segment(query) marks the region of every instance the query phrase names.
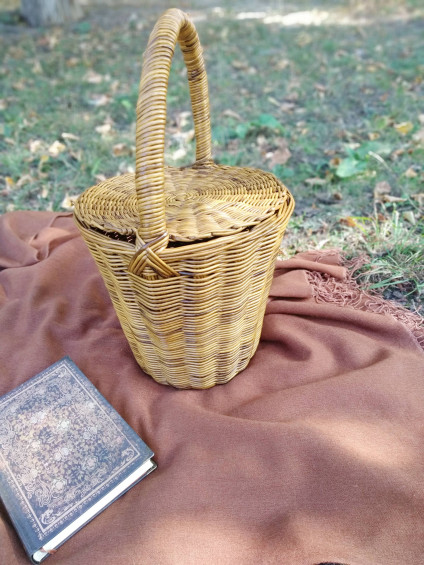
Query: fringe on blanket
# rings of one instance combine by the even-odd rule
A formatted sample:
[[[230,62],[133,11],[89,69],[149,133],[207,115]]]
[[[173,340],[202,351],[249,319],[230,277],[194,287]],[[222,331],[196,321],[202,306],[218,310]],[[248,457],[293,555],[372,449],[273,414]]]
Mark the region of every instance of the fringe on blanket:
[[[379,314],[391,316],[407,327],[420,347],[424,350],[424,318],[417,313],[406,309],[402,306],[366,290],[361,288],[354,275],[367,261],[366,256],[362,255],[349,260],[342,256],[335,249],[320,253],[316,260],[320,262],[325,262],[325,258],[331,255],[339,255],[339,263],[347,269],[346,279],[341,280],[322,272],[306,270],[314,298],[317,302],[334,304],[345,307],[367,311]]]

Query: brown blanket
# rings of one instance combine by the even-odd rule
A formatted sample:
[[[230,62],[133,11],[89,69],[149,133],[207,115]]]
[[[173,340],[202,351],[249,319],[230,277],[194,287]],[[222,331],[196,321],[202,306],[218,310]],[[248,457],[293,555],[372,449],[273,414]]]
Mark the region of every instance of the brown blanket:
[[[258,351],[247,369],[229,383],[204,391],[183,391],[159,385],[139,369],[126,342],[99,273],[68,214],[17,212],[0,217],[0,394],[4,394],[61,357],[69,354],[109,401],[154,450],[159,469],[117,501],[60,548],[49,560],[52,564],[155,565],[256,565],[260,564],[313,565],[326,561],[357,565],[422,565],[424,558],[424,355],[419,343],[424,333],[413,324],[409,328],[392,316],[371,312],[370,300],[355,289],[335,254],[323,255],[306,254],[278,264]],[[10,521],[0,505],[0,564],[23,565],[28,562]]]

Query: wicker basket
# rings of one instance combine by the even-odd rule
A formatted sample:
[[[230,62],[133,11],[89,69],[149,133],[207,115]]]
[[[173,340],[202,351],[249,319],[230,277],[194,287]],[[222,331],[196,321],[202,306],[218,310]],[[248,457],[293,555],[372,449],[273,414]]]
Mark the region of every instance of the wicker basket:
[[[286,187],[271,174],[259,170],[216,165],[211,159],[211,141],[207,79],[197,32],[186,14],[175,8],[164,13],[153,30],[145,53],[137,107],[136,148],[136,173],[114,177],[86,190],[75,203],[74,215],[78,226],[103,276],[124,332],[139,365],[158,382],[181,388],[207,388],[228,381],[247,366],[258,345],[266,302],[283,233],[294,207],[294,201]],[[187,68],[196,138],[196,161],[191,167],[173,168],[164,166],[164,155],[167,87],[172,57],[177,40],[180,45]]]

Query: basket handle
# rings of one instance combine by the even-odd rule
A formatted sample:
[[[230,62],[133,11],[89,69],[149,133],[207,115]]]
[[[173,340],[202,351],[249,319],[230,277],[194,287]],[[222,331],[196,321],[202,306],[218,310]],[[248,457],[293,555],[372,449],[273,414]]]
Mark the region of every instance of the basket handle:
[[[211,161],[211,135],[207,78],[201,47],[196,29],[186,14],[178,9],[169,9],[159,19],[152,32],[145,52],[136,111],[137,115],[136,130],[136,164],[135,181],[138,211],[140,219],[139,237],[148,245],[154,242],[155,252],[166,248],[169,240],[166,226],[165,211],[164,176],[164,161],[166,110],[166,97],[171,63],[177,41],[179,42],[187,69],[196,141],[196,163],[205,163]]]

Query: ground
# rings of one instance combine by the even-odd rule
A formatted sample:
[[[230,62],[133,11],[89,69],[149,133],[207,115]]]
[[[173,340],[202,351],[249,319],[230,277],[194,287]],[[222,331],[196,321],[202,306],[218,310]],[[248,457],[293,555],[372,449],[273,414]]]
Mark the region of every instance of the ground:
[[[359,273],[361,282],[412,309],[424,312],[424,256],[423,235],[424,177],[424,6],[420,0],[354,2],[323,0],[218,2],[181,0],[178,6],[192,15],[203,46],[208,73],[215,160],[221,163],[262,168],[274,172],[289,188],[296,199],[296,208],[281,249],[286,256],[311,247],[340,247],[348,256],[366,253],[370,258]],[[34,30],[28,27],[11,4],[0,1],[0,76],[2,84],[0,103],[0,212],[21,209],[69,209],[73,197],[89,186],[106,177],[134,170],[135,107],[143,50],[156,19],[170,4],[162,0],[127,3],[84,0],[86,15],[82,21],[60,28]],[[167,163],[178,166],[193,161],[194,145],[188,93],[182,56],[176,53],[168,89]]]

